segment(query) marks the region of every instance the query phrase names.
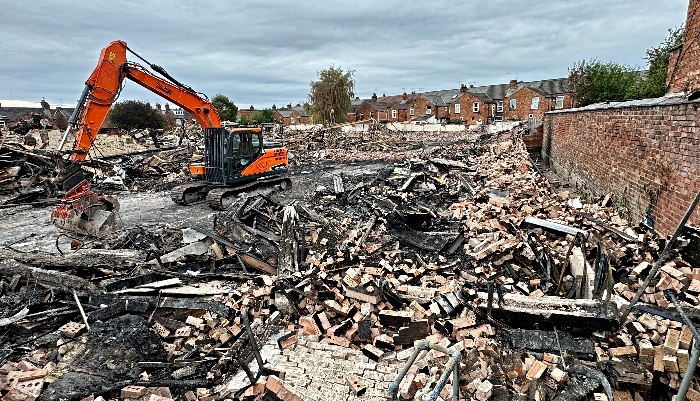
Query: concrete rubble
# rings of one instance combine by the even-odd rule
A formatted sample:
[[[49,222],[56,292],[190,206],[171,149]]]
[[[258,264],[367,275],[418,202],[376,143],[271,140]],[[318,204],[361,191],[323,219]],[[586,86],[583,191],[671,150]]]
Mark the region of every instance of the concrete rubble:
[[[364,135],[322,131],[280,134],[292,153],[293,189],[286,191],[257,191],[243,196],[201,228],[171,225],[126,227],[108,238],[72,239],[70,252],[21,252],[6,245],[0,252],[0,401],[65,400],[332,400],[384,400],[390,398],[389,388],[407,363],[412,361],[396,391],[399,399],[452,399],[454,380],[439,381],[456,354],[459,400],[669,400],[678,392],[694,347],[693,334],[669,299],[671,290],[692,322],[699,320],[700,277],[697,231],[688,226],[626,320],[619,321],[668,242],[647,226],[628,221],[610,198],[582,199],[545,177],[526,152],[522,127],[498,134],[465,133],[392,133],[377,129]],[[164,191],[187,179],[187,165],[200,154],[194,136],[189,145],[103,159],[85,168],[99,188],[110,192]],[[13,142],[0,147],[0,187],[3,208],[44,205],[60,193],[49,185],[58,160],[49,153]],[[695,375],[687,394],[689,400],[700,401],[700,382]],[[416,343],[424,340],[443,348],[422,350],[409,362]],[[36,188],[44,188],[41,196],[20,198]]]

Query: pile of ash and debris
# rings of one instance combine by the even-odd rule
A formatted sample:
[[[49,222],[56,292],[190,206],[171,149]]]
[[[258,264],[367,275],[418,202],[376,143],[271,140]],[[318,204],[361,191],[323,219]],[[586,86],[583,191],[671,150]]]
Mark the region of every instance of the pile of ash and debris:
[[[366,137],[362,144],[371,150],[373,141],[389,146],[370,165],[354,139],[340,140],[295,150],[294,162],[310,171],[295,173],[292,191],[257,191],[241,197],[227,210],[217,214],[210,229],[165,226],[128,228],[108,238],[74,242],[74,250],[61,255],[0,249],[0,327],[0,397],[9,400],[97,399],[180,400],[271,399],[276,400],[387,399],[392,391],[400,399],[439,399],[518,400],[671,400],[692,364],[693,330],[686,323],[700,319],[697,307],[700,285],[697,231],[687,226],[673,242],[657,235],[649,226],[627,222],[608,196],[587,203],[567,192],[557,191],[530,162],[518,131],[492,135],[431,135],[430,141],[410,138],[391,139],[387,132]],[[147,164],[158,181],[178,172],[187,158],[174,153]],[[700,382],[691,372],[687,398],[700,400]],[[353,168],[330,169],[346,163]],[[637,291],[642,297],[630,307]]]

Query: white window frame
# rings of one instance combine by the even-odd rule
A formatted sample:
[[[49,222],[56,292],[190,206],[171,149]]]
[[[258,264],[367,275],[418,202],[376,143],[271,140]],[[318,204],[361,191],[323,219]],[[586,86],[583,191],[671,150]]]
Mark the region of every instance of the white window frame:
[[[395,109],[391,111],[392,119],[396,119],[397,117],[397,109],[396,111]]]
[[[414,107],[411,107],[410,110],[410,115],[413,116],[415,115],[415,111]]]
[[[426,113],[427,115],[431,115],[432,114],[432,110],[431,106],[426,106]]]
[[[563,109],[564,107],[564,96],[556,96],[555,105],[555,109]]]
[[[503,116],[495,116],[495,121],[503,121]]]
[[[475,113],[479,113],[480,107],[480,106],[479,102],[473,102],[473,112]]]
[[[537,110],[539,107],[539,99],[541,99],[537,96],[531,98],[531,109],[533,110]]]
[[[454,106],[454,113],[456,114],[460,114],[461,110],[461,104],[457,103],[455,103]]]
[[[517,108],[517,99],[510,99],[509,104],[509,110],[516,110]]]
[[[496,107],[496,111],[499,112],[503,112],[503,101],[497,101]]]

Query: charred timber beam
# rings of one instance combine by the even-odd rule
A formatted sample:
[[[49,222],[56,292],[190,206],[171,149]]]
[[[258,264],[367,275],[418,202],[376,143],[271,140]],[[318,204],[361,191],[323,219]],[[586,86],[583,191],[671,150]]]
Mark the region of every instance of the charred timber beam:
[[[507,322],[511,327],[532,327],[533,323],[537,322],[540,328],[553,329],[554,326],[580,330],[584,332],[602,330],[616,330],[619,326],[617,309],[614,303],[606,304],[598,300],[578,299],[564,299],[557,297],[542,297],[536,298],[515,294],[504,294],[502,305],[493,306],[492,315],[494,319]],[[478,306],[485,311],[487,307],[488,293],[479,291],[478,296],[483,302]]]
[[[16,262],[8,261],[10,262],[0,262],[0,275],[11,276],[18,274],[27,279],[48,287],[59,288],[69,293],[74,290],[85,293],[96,293],[102,291],[99,287],[85,279],[66,273],[43,269],[29,266]]]

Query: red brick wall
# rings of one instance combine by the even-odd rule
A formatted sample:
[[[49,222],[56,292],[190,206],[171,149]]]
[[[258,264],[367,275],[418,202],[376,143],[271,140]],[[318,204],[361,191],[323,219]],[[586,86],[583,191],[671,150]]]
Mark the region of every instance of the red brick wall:
[[[413,106],[415,109],[415,116],[409,116],[409,121],[419,116],[425,115],[427,106],[431,106],[431,115],[435,115],[436,111],[435,110],[435,105],[423,96],[417,96],[415,101],[413,102]]]
[[[673,231],[700,187],[700,103],[685,102],[675,105],[644,107],[636,107],[548,113],[544,122],[543,156],[557,172],[578,189],[590,195],[599,196],[609,193],[628,209],[633,222],[640,222],[649,209],[654,220],[654,227],[665,236]],[[696,209],[688,223],[694,225],[700,225],[700,209]]]
[[[549,111],[551,103],[551,100],[545,97],[545,96],[526,87],[523,87],[511,96],[504,99],[504,120],[515,119],[527,120],[529,118],[529,114],[533,114],[533,118],[538,119],[542,119],[545,112]],[[538,109],[531,109],[532,97],[539,97]],[[516,110],[510,110],[510,99],[516,99]]]
[[[460,117],[462,117],[465,124],[477,124],[478,120],[482,120],[482,124],[486,124],[488,119],[491,115],[491,104],[485,102],[468,93],[466,93],[454,101],[450,107],[450,113],[449,115],[450,121],[459,121]],[[474,102],[479,102],[479,113],[473,113],[473,107]],[[460,104],[460,114],[455,113],[454,104]]]
[[[673,93],[687,91],[694,91],[700,88],[700,0],[690,0],[689,3],[684,35],[685,41],[682,46],[671,54],[668,70],[667,78],[668,92]]]

